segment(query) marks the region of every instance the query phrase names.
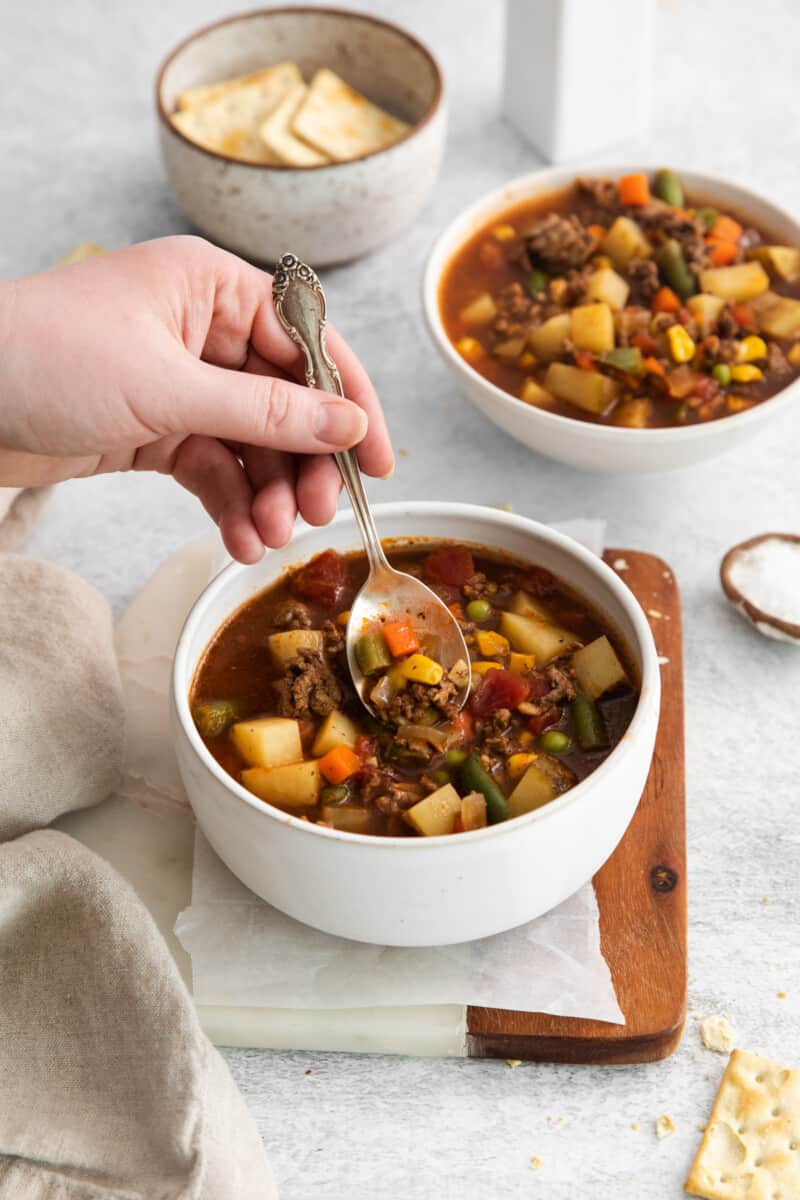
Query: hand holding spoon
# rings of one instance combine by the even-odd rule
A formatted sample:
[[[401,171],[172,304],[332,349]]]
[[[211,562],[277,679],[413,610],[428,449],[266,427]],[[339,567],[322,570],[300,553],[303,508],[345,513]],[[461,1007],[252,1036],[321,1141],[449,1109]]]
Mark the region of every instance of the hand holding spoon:
[[[459,624],[440,598],[417,578],[396,570],[389,563],[382,548],[363,486],[355,451],[351,449],[334,454],[363,539],[370,574],[352,603],[346,634],[346,653],[352,680],[362,702],[369,711],[374,711],[369,699],[370,681],[361,670],[355,652],[356,643],[365,631],[386,619],[409,615],[417,632],[434,634],[439,640],[441,647],[440,663],[446,672],[461,661],[466,665],[466,681],[459,691],[457,703],[462,708],[470,689],[470,657]],[[340,396],[344,394],[338,370],[327,352],[325,341],[326,303],[320,282],[314,271],[292,254],[284,254],[276,268],[273,280],[273,296],[276,312],[284,328],[304,352],[306,384]]]

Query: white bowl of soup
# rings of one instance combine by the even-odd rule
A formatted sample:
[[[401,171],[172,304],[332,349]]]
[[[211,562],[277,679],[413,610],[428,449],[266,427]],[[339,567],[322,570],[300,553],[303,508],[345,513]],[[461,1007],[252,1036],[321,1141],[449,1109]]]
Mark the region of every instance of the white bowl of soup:
[[[630,167],[552,168],[521,177],[484,197],[458,216],[434,243],[424,275],[423,305],[432,340],[465,396],[504,432],[543,455],[577,467],[618,473],[653,471],[690,465],[745,442],[797,403],[800,368],[800,225],[787,211],[744,187],[698,172]],[[668,203],[656,190],[681,203]]]
[[[315,633],[340,647],[341,610],[360,578],[358,532],[351,513],[341,513],[327,529],[309,529],[255,566],[230,565],[197,600],[182,633],[174,659],[172,697],[176,751],[182,778],[202,832],[233,873],[263,899],[301,922],[338,936],[377,944],[413,946],[449,944],[488,936],[525,923],[555,906],[588,881],[616,847],[636,809],[650,766],[659,712],[659,667],[650,628],[633,594],[601,560],[567,537],[522,517],[475,506],[421,502],[378,506],[376,520],[389,552],[402,567],[419,572],[452,603],[473,644],[473,693],[463,714],[451,711],[441,688],[429,691],[431,712],[414,709],[414,688],[394,727],[374,722],[347,691],[347,679],[320,675],[309,684],[301,661],[285,673],[280,666],[293,640],[313,648]],[[335,556],[345,563],[346,586],[334,594],[316,586]],[[343,759],[346,783],[329,768]],[[315,563],[299,583],[297,568]],[[214,727],[226,703],[234,710]],[[347,753],[361,759],[353,773]]]

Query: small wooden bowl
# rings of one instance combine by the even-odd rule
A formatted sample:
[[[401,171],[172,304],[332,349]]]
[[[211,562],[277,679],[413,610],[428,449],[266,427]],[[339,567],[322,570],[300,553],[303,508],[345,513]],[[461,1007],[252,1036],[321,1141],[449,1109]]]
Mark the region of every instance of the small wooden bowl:
[[[734,546],[723,557],[720,568],[721,584],[726,596],[737,611],[747,619],[762,635],[779,640],[800,644],[800,624],[791,622],[764,611],[748,600],[733,582],[732,575],[736,557],[758,545],[771,540],[779,540],[794,544],[800,545],[800,535],[777,532],[769,532],[751,538]]]

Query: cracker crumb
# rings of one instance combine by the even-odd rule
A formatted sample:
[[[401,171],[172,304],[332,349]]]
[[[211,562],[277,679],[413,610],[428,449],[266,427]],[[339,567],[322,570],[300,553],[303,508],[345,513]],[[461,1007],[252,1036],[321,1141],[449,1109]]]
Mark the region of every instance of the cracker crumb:
[[[627,561],[623,558],[618,558],[612,564],[615,570],[621,572],[629,569],[629,565]]]
[[[787,995],[788,994],[784,991],[778,991],[776,994],[778,999],[786,999]]]
[[[706,1131],[707,1126],[705,1122],[699,1122],[696,1127],[697,1131],[702,1133]]]
[[[556,1123],[557,1125],[561,1125],[564,1121],[564,1117],[560,1115],[556,1118]]]
[[[398,451],[399,456],[404,458],[408,457],[409,453],[408,449],[404,448],[399,448]]]
[[[770,902],[768,896],[764,896],[762,899],[762,904],[767,904]]]
[[[700,1025],[700,1035],[703,1045],[709,1050],[723,1054],[729,1054],[734,1045],[735,1032],[724,1015],[713,1015],[705,1018]]]
[[[670,661],[669,657],[664,656],[660,654],[657,658],[657,662],[661,665],[667,665]]]
[[[509,512],[513,512],[513,506],[509,503],[502,503],[495,506],[498,511]]]
[[[665,580],[669,580],[672,578],[671,573],[670,571],[666,570],[662,572],[662,576]]]
[[[656,1119],[655,1124],[655,1128],[656,1136],[660,1139],[666,1138],[675,1132],[675,1125],[673,1119],[669,1114],[665,1113]]]
[[[646,609],[647,613],[651,618],[656,619],[661,619],[664,614],[660,610],[654,609]]]
[[[515,1069],[522,1065],[523,1060],[519,1059],[506,1059],[505,1061],[507,1066],[512,1069]]]
[[[533,1156],[530,1161],[531,1169],[535,1170],[539,1170],[542,1165],[542,1159],[538,1156]]]
[[[630,1127],[632,1131],[637,1131],[641,1128],[639,1122],[635,1121],[633,1122],[632,1122]]]

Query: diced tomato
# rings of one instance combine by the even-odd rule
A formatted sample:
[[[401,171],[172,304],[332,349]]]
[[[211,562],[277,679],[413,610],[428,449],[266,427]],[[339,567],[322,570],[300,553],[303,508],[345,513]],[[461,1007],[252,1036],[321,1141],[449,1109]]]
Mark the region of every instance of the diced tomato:
[[[580,350],[575,353],[575,361],[578,367],[585,370],[592,370],[594,367],[594,357],[590,351],[584,350]]]
[[[474,723],[472,715],[466,709],[462,709],[452,721],[451,723],[463,742],[470,743],[474,733]]]
[[[741,326],[752,329],[756,328],[756,323],[754,313],[752,308],[749,304],[742,303],[730,305],[730,313],[734,320]]]
[[[529,698],[531,690],[528,678],[504,669],[496,669],[486,673],[472,697],[470,705],[473,715],[479,718],[484,718],[503,708],[514,709]]]
[[[528,724],[528,728],[530,732],[537,736],[550,726],[554,724],[560,719],[561,711],[558,707],[553,706],[546,709],[541,713],[530,718]]]
[[[656,343],[653,337],[644,330],[638,330],[630,339],[630,344],[639,349],[646,355],[652,355],[656,348]]]
[[[474,560],[471,552],[466,547],[453,547],[432,553],[425,561],[424,568],[425,577],[433,581],[460,588],[469,579],[475,574]]]
[[[544,675],[538,673],[534,673],[527,678],[530,686],[530,692],[529,699],[537,699],[545,695],[552,688],[552,684],[548,681]]]
[[[317,556],[295,574],[292,580],[292,590],[303,599],[327,608],[336,608],[344,589],[346,577],[346,568],[343,559],[334,550],[328,550]]]
[[[711,376],[697,373],[693,381],[691,394],[702,399],[704,401],[712,401],[719,395],[719,385]]]

